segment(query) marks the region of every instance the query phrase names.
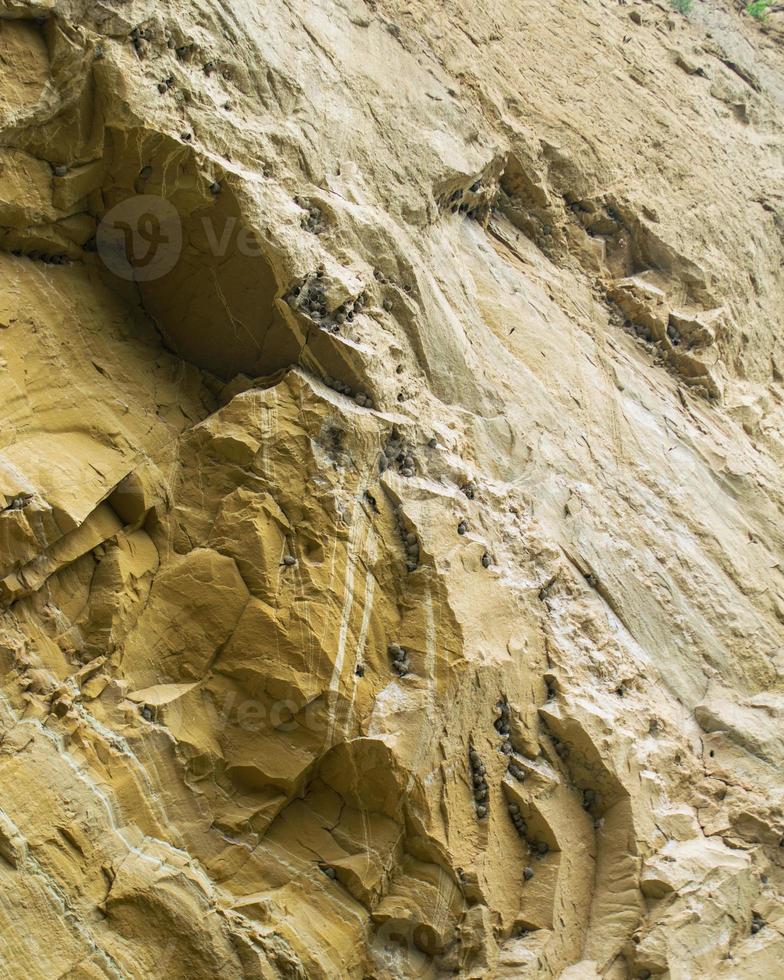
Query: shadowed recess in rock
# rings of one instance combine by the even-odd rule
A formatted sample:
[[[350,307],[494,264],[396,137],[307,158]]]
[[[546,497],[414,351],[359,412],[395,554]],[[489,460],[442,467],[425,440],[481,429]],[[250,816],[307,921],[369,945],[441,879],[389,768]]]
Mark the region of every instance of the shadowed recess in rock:
[[[259,235],[247,228],[229,182],[198,167],[192,148],[160,135],[134,131],[108,133],[106,174],[102,194],[105,223],[112,221],[112,207],[122,216],[124,202],[129,202],[129,214],[143,222],[147,200],[139,196],[136,210],[133,194],[150,196],[149,207],[160,223],[160,235],[171,237],[160,245],[164,269],[169,264],[167,252],[174,248],[173,268],[146,280],[144,266],[138,270],[138,287],[142,302],[174,353],[226,380],[240,372],[251,376],[270,373],[298,359],[299,345],[275,307],[276,281]]]

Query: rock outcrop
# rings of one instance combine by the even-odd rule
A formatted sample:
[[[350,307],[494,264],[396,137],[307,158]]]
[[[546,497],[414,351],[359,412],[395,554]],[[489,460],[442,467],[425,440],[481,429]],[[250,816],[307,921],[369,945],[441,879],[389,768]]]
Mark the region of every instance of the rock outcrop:
[[[784,962],[784,338],[782,334],[784,56],[777,12],[758,23],[730,0],[696,1],[688,18],[657,0],[450,3],[361,0],[266,3],[247,0],[0,0],[0,978],[514,978],[774,978]]]

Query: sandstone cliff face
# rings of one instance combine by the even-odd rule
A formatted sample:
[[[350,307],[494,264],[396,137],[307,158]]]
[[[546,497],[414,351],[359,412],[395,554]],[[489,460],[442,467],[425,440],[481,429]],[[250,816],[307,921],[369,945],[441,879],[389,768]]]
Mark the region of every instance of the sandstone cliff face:
[[[774,16],[761,27],[728,2],[697,2],[689,19],[654,1],[477,2],[191,0],[0,0],[0,976],[14,978],[426,978],[774,978],[784,962],[784,762],[783,279],[784,61]]]

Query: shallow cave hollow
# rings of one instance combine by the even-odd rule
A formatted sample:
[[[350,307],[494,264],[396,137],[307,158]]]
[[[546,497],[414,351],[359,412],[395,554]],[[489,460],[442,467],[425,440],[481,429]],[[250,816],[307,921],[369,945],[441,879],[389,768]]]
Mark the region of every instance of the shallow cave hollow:
[[[98,241],[102,272],[113,287],[130,296],[135,288],[143,306],[156,325],[167,347],[181,358],[226,381],[241,372],[251,377],[269,374],[298,360],[301,343],[274,302],[279,290],[273,266],[261,240],[246,223],[230,183],[214,168],[198,160],[192,146],[162,134],[141,130],[110,130],[107,134]],[[154,253],[154,269],[144,263]]]

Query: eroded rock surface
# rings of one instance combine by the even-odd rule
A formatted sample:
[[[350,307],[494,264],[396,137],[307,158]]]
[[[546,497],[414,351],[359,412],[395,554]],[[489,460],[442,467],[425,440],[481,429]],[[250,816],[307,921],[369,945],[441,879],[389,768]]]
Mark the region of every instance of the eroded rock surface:
[[[0,976],[12,978],[558,978],[774,978],[784,962],[784,706],[783,277],[784,60],[776,12],[760,26],[731,2],[696,2],[688,19],[663,2],[333,2],[0,0]]]

